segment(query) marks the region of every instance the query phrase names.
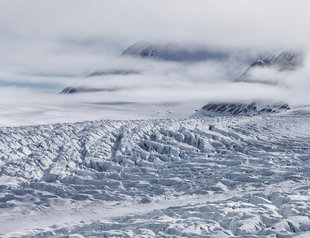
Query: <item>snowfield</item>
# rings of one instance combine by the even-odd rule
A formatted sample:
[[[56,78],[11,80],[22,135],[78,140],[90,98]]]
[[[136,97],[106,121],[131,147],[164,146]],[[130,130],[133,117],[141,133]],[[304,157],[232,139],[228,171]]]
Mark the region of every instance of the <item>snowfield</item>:
[[[138,120],[121,121],[109,120],[18,127],[0,127],[0,213],[0,237],[9,237],[184,237],[310,237],[310,109],[304,108],[279,114],[263,115],[252,117],[206,117],[186,119]]]

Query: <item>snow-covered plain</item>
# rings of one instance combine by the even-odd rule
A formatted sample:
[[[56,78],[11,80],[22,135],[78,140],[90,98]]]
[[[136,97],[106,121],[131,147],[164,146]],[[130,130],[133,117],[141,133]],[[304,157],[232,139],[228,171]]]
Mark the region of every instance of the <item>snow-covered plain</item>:
[[[247,117],[207,117],[187,119],[139,120],[107,120],[18,127],[0,127],[1,196],[0,201],[0,237],[112,237],[155,237],[310,237],[310,108],[291,110],[285,113]]]

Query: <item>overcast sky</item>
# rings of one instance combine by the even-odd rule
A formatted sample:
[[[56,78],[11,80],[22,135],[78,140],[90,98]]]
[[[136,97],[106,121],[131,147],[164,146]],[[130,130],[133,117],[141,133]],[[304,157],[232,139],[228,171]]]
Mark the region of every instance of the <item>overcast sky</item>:
[[[309,0],[235,0],[231,1],[223,0],[197,0],[193,1],[187,0],[159,0],[155,1],[133,0],[128,1],[118,0],[86,0],[69,0],[65,1],[59,0],[48,1],[18,0],[3,0],[0,4],[1,9],[0,22],[1,39],[19,40],[26,44],[34,40],[46,42],[57,41],[70,44],[78,43],[87,45],[103,43],[111,44],[115,47],[125,47],[128,43],[143,40],[149,40],[196,41],[206,43],[261,45],[266,46],[276,44],[287,45],[303,45],[307,42],[305,38],[310,36],[307,29],[310,25],[308,16]]]
[[[121,0],[55,0],[49,1],[35,0],[1,0],[0,5],[0,60],[1,70],[12,71],[16,70],[27,71],[37,70],[42,73],[52,71],[56,74],[64,72],[80,73],[100,66],[100,59],[108,54],[117,55],[129,45],[138,41],[154,41],[191,42],[209,45],[215,44],[228,46],[271,48],[308,48],[310,35],[310,23],[309,10],[310,4],[308,0],[210,0],[158,0],[154,1],[136,0],[125,1]]]

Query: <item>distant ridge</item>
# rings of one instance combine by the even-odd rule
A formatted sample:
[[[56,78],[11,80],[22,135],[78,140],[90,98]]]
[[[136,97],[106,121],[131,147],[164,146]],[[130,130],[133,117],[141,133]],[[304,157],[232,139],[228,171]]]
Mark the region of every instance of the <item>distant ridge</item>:
[[[195,62],[209,60],[221,60],[226,58],[230,55],[223,50],[218,49],[214,48],[212,49],[204,47],[196,46],[190,46],[174,44],[170,43],[166,44],[152,44],[143,42],[139,42],[132,45],[123,51],[122,55],[127,56],[132,56],[146,58],[150,58],[160,60],[182,62]]]
[[[269,114],[278,113],[286,111],[290,109],[290,106],[286,103],[276,103],[272,104],[260,103],[252,102],[254,103],[210,103],[206,105],[201,108],[196,115],[211,116],[251,116],[265,114]]]
[[[261,80],[263,79],[253,77],[253,74],[252,76],[254,70],[260,68],[273,68],[281,72],[282,71],[293,71],[295,70],[302,65],[303,57],[301,53],[300,52],[286,51],[282,51],[281,53],[277,54],[269,54],[254,61],[249,67],[241,76],[234,81],[237,82],[244,82],[267,83],[273,83],[271,82]]]

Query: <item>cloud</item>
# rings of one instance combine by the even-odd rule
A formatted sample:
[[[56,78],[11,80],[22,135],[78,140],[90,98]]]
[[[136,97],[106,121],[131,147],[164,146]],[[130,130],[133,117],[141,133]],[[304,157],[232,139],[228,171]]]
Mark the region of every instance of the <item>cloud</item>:
[[[21,111],[39,108],[48,116],[58,118],[63,114],[81,115],[65,108],[85,108],[81,112],[90,111],[89,103],[125,101],[129,102],[157,104],[171,102],[180,103],[197,102],[202,103],[214,100],[252,100],[261,99],[289,101],[297,105],[308,101],[310,66],[308,58],[302,68],[292,73],[281,73],[272,69],[255,70],[255,77],[275,80],[281,83],[277,86],[257,84],[231,83],[246,69],[253,58],[262,52],[285,49],[296,49],[309,52],[309,2],[305,0],[294,1],[290,0],[237,0],[233,1],[219,0],[215,1],[201,0],[194,1],[184,0],[159,0],[155,1],[133,0],[129,1],[117,0],[88,0],[47,1],[33,0],[0,1],[0,105],[3,117],[5,113],[15,114],[9,107],[22,108]],[[158,43],[174,42],[187,47],[191,45],[209,48],[216,48],[229,53],[230,57],[217,61],[198,62],[189,64],[182,62],[157,62],[119,56],[132,43],[139,41]],[[118,89],[112,92],[87,93],[78,95],[59,95],[58,92],[68,85],[89,87],[112,88]],[[140,74],[121,76],[110,76],[87,78],[90,73],[96,70],[125,69],[140,71]],[[47,107],[50,112],[57,108],[54,116],[46,112]],[[95,106],[93,115],[98,111]]]
[[[198,0],[194,2],[187,0],[172,0],[146,1],[140,0],[124,1],[92,0],[88,1],[76,0],[43,2],[38,0],[23,1],[19,0],[1,1],[0,6],[2,13],[0,17],[0,60],[1,70],[58,71],[65,73],[85,74],[87,70],[99,67],[104,64],[103,56],[111,57],[118,55],[131,44],[139,41],[184,42],[223,46],[267,49],[276,48],[308,48],[309,33],[307,23],[309,22],[308,11],[309,2],[305,0],[296,1],[284,0],[269,1],[265,0],[236,0],[230,3],[224,0],[212,1]]]
[[[308,42],[300,36],[309,36],[305,29],[308,18],[307,9],[309,4],[307,0],[294,1],[290,0],[277,0],[273,1],[261,0],[236,0],[232,3],[222,0],[214,1],[198,0],[194,2],[187,0],[169,0],[149,1],[137,0],[127,1],[117,0],[113,1],[103,0],[95,0],[86,1],[76,0],[44,2],[38,0],[20,1],[1,1],[1,8],[3,12],[1,16],[1,31],[25,38],[60,39],[65,37],[82,41],[89,39],[99,38],[103,39],[114,38],[118,42],[134,41],[148,39],[192,41],[227,44],[238,44],[243,43],[252,45],[257,44],[265,46],[276,42],[279,44]]]

